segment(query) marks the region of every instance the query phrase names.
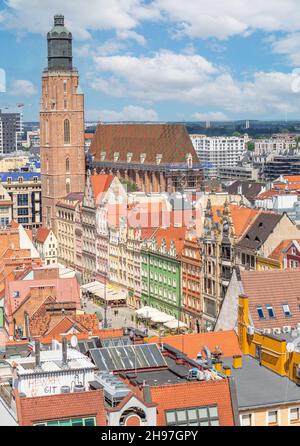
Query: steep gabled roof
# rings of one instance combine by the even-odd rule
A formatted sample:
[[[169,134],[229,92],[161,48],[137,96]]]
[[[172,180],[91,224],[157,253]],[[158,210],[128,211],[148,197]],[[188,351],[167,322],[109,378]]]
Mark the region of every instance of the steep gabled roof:
[[[255,327],[260,328],[268,328],[281,327],[286,325],[295,326],[300,322],[300,311],[299,307],[300,301],[300,269],[291,269],[287,270],[250,271],[241,271],[240,273],[243,291],[249,300],[249,311]],[[266,305],[272,305],[275,314],[275,318],[269,318]],[[282,304],[288,304],[291,312],[289,317],[284,316]],[[264,320],[259,318],[257,310],[257,306],[262,306],[265,316]]]
[[[242,239],[238,242],[238,246],[245,248],[253,249],[257,250],[262,246],[269,236],[273,231],[283,216],[283,214],[279,214],[270,212],[259,212],[253,222],[245,233]]]
[[[46,240],[50,232],[50,229],[44,228],[39,228],[36,234],[36,241],[40,243],[44,243]]]
[[[101,161],[101,151],[106,153],[105,161],[114,162],[114,154],[119,152],[119,157],[118,161],[127,162],[127,154],[132,154],[130,161],[132,163],[141,163],[140,156],[146,153],[146,158],[143,164],[156,163],[156,155],[162,155],[161,164],[172,163],[186,163],[186,155],[191,154],[194,162],[199,162],[194,148],[185,126],[177,124],[98,124],[96,131],[95,136],[91,144],[90,150],[90,154],[94,155],[96,161]]]
[[[114,178],[114,176],[112,175],[101,174],[97,175],[92,175],[91,178],[91,182],[95,200],[99,196],[97,195],[102,194],[108,190]]]

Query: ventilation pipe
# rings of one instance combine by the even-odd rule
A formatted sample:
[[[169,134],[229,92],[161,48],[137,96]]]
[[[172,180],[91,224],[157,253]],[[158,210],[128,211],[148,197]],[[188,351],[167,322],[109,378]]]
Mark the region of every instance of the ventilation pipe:
[[[62,365],[63,367],[67,367],[67,338],[64,336],[62,340]]]

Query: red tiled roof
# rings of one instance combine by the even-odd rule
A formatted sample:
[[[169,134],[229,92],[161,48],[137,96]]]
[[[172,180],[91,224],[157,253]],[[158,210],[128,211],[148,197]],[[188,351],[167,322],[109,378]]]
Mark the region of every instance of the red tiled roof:
[[[91,175],[91,182],[93,189],[94,194],[94,198],[97,199],[98,195],[102,194],[108,190],[115,176],[111,175],[101,174]]]
[[[162,155],[161,164],[170,163],[186,163],[186,155],[191,154],[194,162],[199,162],[194,148],[185,126],[178,124],[118,124],[108,125],[98,124],[96,131],[95,136],[91,144],[90,152],[98,162],[101,157],[101,152],[106,152],[106,156],[105,161],[114,162],[114,153],[119,152],[119,162],[127,162],[127,154],[132,153],[131,163],[141,163],[140,157],[144,152],[147,156],[143,164],[156,163],[156,155]]]
[[[166,422],[165,411],[167,410],[199,407],[204,406],[217,405],[218,411],[219,422],[221,426],[233,426],[234,422],[229,383],[230,382],[226,379],[216,381],[196,382],[180,383],[172,385],[155,386],[151,387],[151,393],[152,401],[158,405],[157,410],[157,426],[165,426]]]
[[[281,327],[286,325],[295,326],[300,322],[300,311],[299,307],[300,301],[300,269],[277,270],[258,271],[240,271],[243,290],[244,294],[249,298],[249,310],[254,326],[260,329],[269,328]],[[284,304],[288,304],[291,312],[291,317],[285,317],[282,306]],[[275,314],[275,318],[269,318],[266,305],[272,305]],[[259,319],[257,311],[257,306],[262,306],[265,315],[265,319]]]
[[[177,228],[173,227],[170,227],[166,229],[162,228],[159,228],[155,234],[156,242],[157,242],[157,246],[160,247],[163,240],[165,240],[167,250],[169,251],[171,244],[172,240],[174,242],[176,250],[177,255],[180,254],[184,246],[184,243],[186,231],[186,227]]]
[[[106,426],[106,414],[104,404],[104,398],[103,389],[77,393],[62,394],[45,396],[21,398],[15,389],[16,402],[19,425],[24,426],[30,426],[39,422],[62,419],[89,417],[96,417],[96,421],[97,426]]]
[[[190,359],[196,359],[198,353],[202,350],[203,346],[207,346],[212,352],[218,345],[223,353],[223,357],[230,357],[234,355],[241,355],[242,353],[238,341],[237,333],[233,330],[228,331],[223,331],[191,334],[167,336],[160,338],[150,338],[149,342],[153,343],[157,343],[161,342],[170,345],[186,354]]]
[[[269,257],[272,259],[280,261],[282,260],[284,256],[284,252],[286,249],[293,241],[292,239],[288,240],[285,240],[280,243],[274,250],[270,255]],[[300,240],[297,241],[300,242]]]
[[[44,243],[46,240],[50,232],[50,230],[46,228],[39,228],[36,234],[36,238],[35,236],[37,242]]]

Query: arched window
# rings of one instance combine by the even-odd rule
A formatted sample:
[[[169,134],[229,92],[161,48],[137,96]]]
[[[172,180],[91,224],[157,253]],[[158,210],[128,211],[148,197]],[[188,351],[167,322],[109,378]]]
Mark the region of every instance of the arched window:
[[[45,124],[45,144],[49,144],[49,123],[48,119],[46,119]]]
[[[70,144],[70,122],[67,118],[64,122],[64,144]]]
[[[67,179],[66,182],[66,193],[69,194],[70,192],[70,179]]]
[[[70,173],[70,160],[68,157],[66,160],[66,172],[69,173]]]

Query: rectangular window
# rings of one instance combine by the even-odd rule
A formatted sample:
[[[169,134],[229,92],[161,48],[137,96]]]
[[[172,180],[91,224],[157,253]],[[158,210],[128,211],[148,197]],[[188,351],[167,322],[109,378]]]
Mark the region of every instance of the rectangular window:
[[[35,424],[34,426],[96,426],[96,420],[93,416],[89,418],[82,418],[58,420],[47,421]]]
[[[278,411],[271,411],[269,412],[268,413],[268,424],[278,424]]]
[[[272,306],[271,305],[267,305],[266,307],[268,312],[269,317],[271,318],[275,318],[275,314]]]
[[[257,307],[257,311],[259,318],[260,319],[264,319],[265,317],[264,312],[262,307],[260,306],[261,307]]]
[[[188,408],[171,410],[165,412],[166,420],[166,424],[169,426],[219,426],[219,422],[218,411],[217,406],[210,406],[206,407],[200,407]]]
[[[247,415],[242,415],[241,418],[241,425],[244,426],[252,426],[252,414],[245,414]]]
[[[294,422],[299,421],[299,408],[290,408],[290,421]]]
[[[284,314],[286,317],[290,317],[292,314],[291,312],[288,304],[283,304],[282,306]]]
[[[28,206],[28,194],[19,194],[17,200],[18,206]]]

